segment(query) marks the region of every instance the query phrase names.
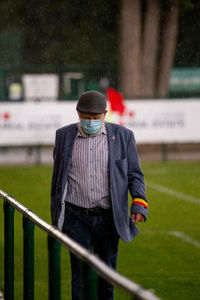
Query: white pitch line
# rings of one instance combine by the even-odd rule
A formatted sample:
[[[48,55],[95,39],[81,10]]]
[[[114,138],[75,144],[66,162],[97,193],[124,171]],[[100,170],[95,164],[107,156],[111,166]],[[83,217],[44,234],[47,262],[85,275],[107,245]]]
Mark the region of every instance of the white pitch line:
[[[178,238],[185,242],[186,242],[195,246],[199,248],[200,248],[200,241],[198,241],[194,239],[193,239],[182,232],[180,231],[172,231],[156,230],[145,230],[144,234],[153,234],[166,235],[170,235]]]
[[[171,235],[176,237],[182,240],[183,241],[193,245],[193,246],[197,246],[195,247],[200,248],[200,242],[191,238],[183,233],[184,232],[174,231],[169,231],[168,233]]]
[[[147,181],[146,182],[147,186],[148,186],[162,193],[164,193],[175,197],[185,201],[190,202],[195,204],[200,205],[200,199],[198,198],[193,197],[189,195],[187,195],[172,189],[162,185],[157,184]]]

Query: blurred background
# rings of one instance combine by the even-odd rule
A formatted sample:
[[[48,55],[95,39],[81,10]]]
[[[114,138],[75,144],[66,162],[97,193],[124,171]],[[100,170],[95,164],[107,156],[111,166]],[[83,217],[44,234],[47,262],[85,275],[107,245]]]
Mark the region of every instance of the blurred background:
[[[73,0],[55,2],[43,1],[22,1],[14,3],[8,0],[0,3],[1,18],[0,23],[0,97],[1,101],[28,100],[25,93],[26,75],[31,74],[56,74],[58,78],[57,100],[69,100],[76,99],[82,90],[100,89],[99,83],[100,79],[105,77],[109,79],[111,85],[120,90],[126,98],[177,97],[190,97],[199,96],[200,92],[199,76],[200,54],[199,32],[200,26],[199,18],[200,12],[200,1],[194,0],[157,1],[138,0],[132,1],[124,0],[96,1],[71,1]],[[21,91],[18,85],[18,98],[13,83],[21,85]]]
[[[67,124],[78,121],[76,110],[76,101],[82,92],[90,90],[99,90],[107,95],[109,112],[107,120],[126,126],[134,132],[145,178],[150,209],[147,224],[139,224],[140,232],[139,238],[128,244],[120,242],[118,271],[148,289],[153,289],[157,295],[166,300],[200,300],[200,195],[200,117],[200,0],[62,0],[58,1],[36,0],[22,1],[0,0],[0,7],[0,189],[10,194],[45,220],[50,223],[50,190],[53,158],[53,148],[56,129]],[[44,234],[37,228],[35,248],[35,299],[42,300],[48,298],[48,258]],[[21,215],[15,213],[15,299],[23,299],[23,242]],[[65,248],[62,252],[62,299],[70,299],[70,268],[68,255]],[[3,208],[0,212],[0,254],[3,253]],[[4,289],[3,282],[3,255],[0,255],[0,291]],[[128,300],[127,296],[117,289],[115,300]]]
[[[20,111],[24,109],[23,103],[37,102],[70,103],[78,98],[83,91],[92,90],[98,90],[106,93],[110,87],[121,93],[124,99],[135,101],[157,99],[164,99],[170,101],[185,99],[189,101],[200,96],[200,21],[200,1],[190,0],[158,1],[146,0],[76,1],[68,0],[56,2],[42,1],[25,1],[15,2],[8,0],[0,3],[0,106],[0,140],[2,135],[3,129],[8,141],[1,142],[0,149],[0,163],[7,163],[12,162],[11,149],[17,151],[15,143],[9,142],[8,126],[9,132],[17,126],[8,122],[11,114],[6,104],[21,104]],[[176,159],[180,157],[190,159],[199,157],[200,144],[196,141],[182,140],[182,145],[174,140],[169,143],[165,140],[165,144],[144,141],[138,143],[138,149],[143,159]],[[38,141],[36,146],[34,140],[26,152],[21,148],[18,154],[25,158],[25,162],[51,162],[51,155],[48,151],[42,156],[42,141]],[[53,145],[53,136],[48,144]],[[111,103],[119,100],[115,96]],[[21,147],[27,144],[25,139]],[[52,131],[59,127],[53,126]],[[119,114],[124,112],[119,110]],[[126,122],[118,121],[123,124]]]

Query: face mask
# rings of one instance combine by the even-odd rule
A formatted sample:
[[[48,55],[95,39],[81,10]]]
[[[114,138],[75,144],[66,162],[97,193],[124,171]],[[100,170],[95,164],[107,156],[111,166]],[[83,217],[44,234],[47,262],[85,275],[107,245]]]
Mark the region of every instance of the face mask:
[[[102,124],[102,120],[101,119],[97,120],[93,120],[81,119],[81,125],[84,131],[88,134],[95,134],[99,132],[101,128]]]

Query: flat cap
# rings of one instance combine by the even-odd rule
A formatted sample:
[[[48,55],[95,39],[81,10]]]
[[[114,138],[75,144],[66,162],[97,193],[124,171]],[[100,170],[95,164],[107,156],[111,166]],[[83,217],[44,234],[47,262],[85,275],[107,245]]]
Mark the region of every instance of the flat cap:
[[[82,93],[79,99],[76,107],[77,111],[85,113],[100,114],[104,113],[106,109],[107,104],[106,103],[106,96],[103,94],[97,91],[90,91]]]

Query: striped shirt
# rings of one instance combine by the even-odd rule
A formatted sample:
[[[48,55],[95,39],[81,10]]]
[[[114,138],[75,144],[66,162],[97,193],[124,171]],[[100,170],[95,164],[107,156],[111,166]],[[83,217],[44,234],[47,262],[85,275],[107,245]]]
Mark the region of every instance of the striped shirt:
[[[74,144],[72,155],[72,159],[70,171],[68,177],[67,184],[67,197],[66,201],[75,205],[86,208],[91,208],[98,207],[109,208],[111,205],[109,198],[108,162],[108,144],[106,131],[105,126],[101,133],[95,136],[83,136],[79,130],[78,132]]]

